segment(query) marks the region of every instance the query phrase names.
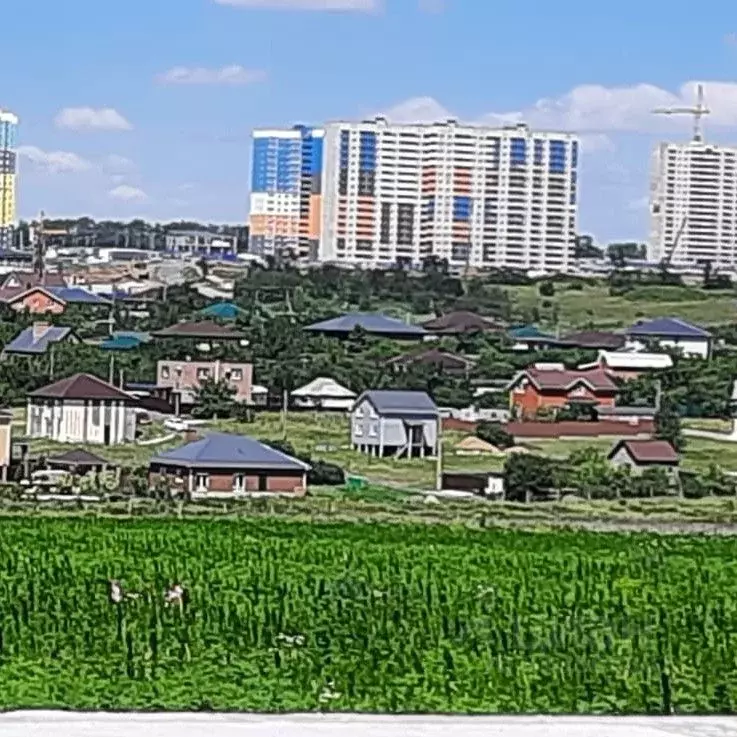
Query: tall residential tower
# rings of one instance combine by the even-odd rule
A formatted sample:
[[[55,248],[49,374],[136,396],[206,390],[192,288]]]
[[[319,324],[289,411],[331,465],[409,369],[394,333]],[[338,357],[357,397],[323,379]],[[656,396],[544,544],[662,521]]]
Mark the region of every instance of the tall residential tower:
[[[685,143],[661,143],[653,155],[650,204],[651,210],[651,227],[648,257],[655,262],[668,257],[674,264],[684,265],[707,261],[717,267],[737,270],[737,148],[707,144],[700,139]]]
[[[9,247],[12,243],[12,233],[16,218],[16,189],[17,155],[16,151],[18,119],[14,114],[0,109],[0,247]]]
[[[320,213],[318,229],[312,220],[311,245],[317,244],[317,253],[300,248],[300,253],[318,260],[369,266],[405,261],[417,264],[430,255],[447,260],[452,266],[509,267],[542,271],[565,271],[572,260],[576,236],[578,141],[572,134],[537,133],[522,125],[501,128],[461,125],[453,120],[437,124],[395,125],[382,118],[357,123],[341,122],[326,124],[321,145],[321,201],[311,214]],[[278,179],[278,135],[290,137],[304,162],[304,136],[293,132],[259,131],[254,134],[254,186],[257,171],[265,169]],[[253,210],[252,194],[252,232],[257,238],[262,228],[262,209]],[[273,163],[270,168],[260,163],[267,146]],[[274,213],[280,207],[277,193],[268,201]],[[299,193],[305,190],[292,173],[290,183]]]

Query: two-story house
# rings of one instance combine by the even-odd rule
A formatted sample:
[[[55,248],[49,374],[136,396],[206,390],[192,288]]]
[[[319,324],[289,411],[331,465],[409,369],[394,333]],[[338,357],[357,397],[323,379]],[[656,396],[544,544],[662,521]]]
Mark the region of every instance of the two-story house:
[[[593,407],[613,407],[619,387],[612,377],[602,368],[570,370],[559,364],[538,364],[519,373],[509,385],[510,401],[510,410],[514,416],[524,419],[533,419],[542,411],[560,409],[575,403],[586,403]]]
[[[427,393],[419,391],[385,390],[369,390],[359,396],[351,412],[351,441],[353,449],[380,457],[391,455],[398,457],[422,457],[437,455],[439,411],[435,403]]]
[[[184,408],[193,406],[196,402],[196,394],[206,380],[225,381],[235,390],[234,400],[237,402],[252,403],[253,367],[248,363],[235,363],[217,360],[211,361],[189,361],[163,360],[157,362],[157,387],[171,389],[174,401],[174,407],[177,414]]]

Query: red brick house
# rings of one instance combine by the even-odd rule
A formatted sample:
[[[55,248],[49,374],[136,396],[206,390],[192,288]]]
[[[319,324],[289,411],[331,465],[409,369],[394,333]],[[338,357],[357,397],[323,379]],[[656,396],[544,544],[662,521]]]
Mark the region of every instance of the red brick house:
[[[575,403],[582,403],[596,406],[613,407],[618,390],[616,382],[605,370],[598,368],[587,370],[570,370],[558,365],[538,365],[520,372],[509,385],[510,407],[513,416],[526,419],[531,419],[537,416],[540,411],[560,409]]]
[[[149,483],[154,484],[161,480],[193,499],[238,497],[270,493],[300,496],[306,494],[308,465],[251,438],[223,433],[213,433],[174,450],[161,453],[149,462]]]

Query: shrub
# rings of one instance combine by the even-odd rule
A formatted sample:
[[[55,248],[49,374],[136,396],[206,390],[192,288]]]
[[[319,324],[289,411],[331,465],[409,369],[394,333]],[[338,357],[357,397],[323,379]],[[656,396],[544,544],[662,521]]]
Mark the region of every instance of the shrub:
[[[551,297],[555,295],[555,287],[553,283],[549,281],[544,281],[539,286],[539,292],[541,296],[546,297]]]
[[[320,486],[342,486],[345,482],[345,474],[343,469],[336,464],[323,461],[315,461],[312,465],[311,469],[308,473],[308,484]]]
[[[478,424],[475,434],[478,438],[499,448],[504,449],[514,446],[514,437],[499,423],[487,421],[483,421]]]

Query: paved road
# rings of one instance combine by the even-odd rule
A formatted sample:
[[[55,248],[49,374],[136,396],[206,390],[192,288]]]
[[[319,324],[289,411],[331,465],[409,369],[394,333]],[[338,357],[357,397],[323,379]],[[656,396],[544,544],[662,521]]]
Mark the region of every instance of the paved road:
[[[592,737],[665,737],[669,736],[698,737],[737,737],[737,719],[725,717],[664,718],[509,717],[387,717],[344,715],[337,716],[304,715],[285,716],[231,715],[85,714],[54,712],[17,712],[0,715],[0,735],[6,737],[142,737],[266,737]]]

